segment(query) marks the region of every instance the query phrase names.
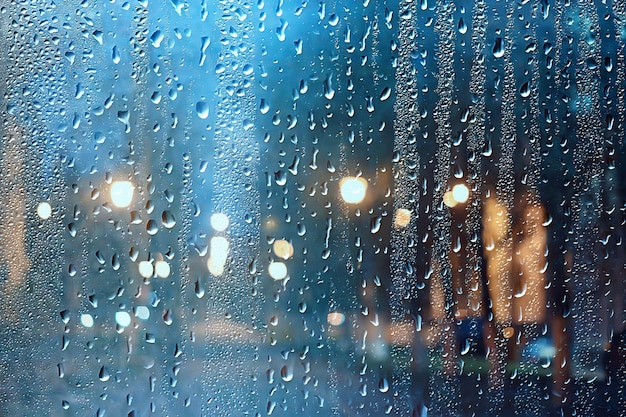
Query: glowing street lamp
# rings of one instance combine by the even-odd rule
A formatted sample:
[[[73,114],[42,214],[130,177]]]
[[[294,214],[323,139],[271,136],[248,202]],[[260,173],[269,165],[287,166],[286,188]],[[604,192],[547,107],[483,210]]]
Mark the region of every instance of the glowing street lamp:
[[[127,207],[131,204],[133,197],[134,192],[134,188],[133,184],[129,181],[116,181],[111,184],[110,193],[111,199],[113,203],[116,207],[122,208]]]
[[[368,185],[366,180],[360,177],[345,177],[340,182],[340,191],[342,199],[347,203],[352,204],[356,204],[361,202],[365,197]]]

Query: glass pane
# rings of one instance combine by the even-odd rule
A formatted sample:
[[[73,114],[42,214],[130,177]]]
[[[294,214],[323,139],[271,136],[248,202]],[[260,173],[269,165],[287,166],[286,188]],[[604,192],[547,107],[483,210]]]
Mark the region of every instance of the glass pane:
[[[0,311],[0,416],[150,416],[325,416],[621,416],[626,414],[625,259],[624,244],[625,201],[624,130],[626,7],[622,2],[364,0],[360,2],[266,2],[194,0],[9,1],[0,6],[2,74],[0,181]]]

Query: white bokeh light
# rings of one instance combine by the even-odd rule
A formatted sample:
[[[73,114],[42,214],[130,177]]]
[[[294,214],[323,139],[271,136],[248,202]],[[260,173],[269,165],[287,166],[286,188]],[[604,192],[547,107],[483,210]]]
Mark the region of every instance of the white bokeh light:
[[[47,202],[40,202],[37,207],[37,215],[43,220],[49,219],[52,213],[52,209],[51,205]]]
[[[345,177],[340,182],[340,191],[342,199],[347,203],[353,204],[360,203],[365,197],[368,185],[366,180],[360,177]]]
[[[210,273],[215,276],[219,276],[223,274],[225,266],[229,251],[229,244],[228,240],[224,237],[220,236],[216,236],[211,239],[210,244],[210,256],[207,262],[207,267]]]
[[[140,261],[138,265],[138,271],[141,276],[145,278],[151,278],[154,272],[154,268],[151,262],[147,261]]]
[[[111,199],[114,205],[121,208],[127,207],[131,204],[133,197],[134,192],[134,188],[133,184],[129,181],[116,181],[111,184],[110,193]]]
[[[93,327],[94,323],[94,320],[91,314],[84,313],[86,314],[80,314],[80,321],[83,326],[87,328],[89,328]]]
[[[270,277],[276,280],[281,280],[285,278],[286,278],[288,272],[287,270],[287,266],[282,262],[271,262],[268,267],[268,272],[270,276]]]
[[[128,327],[131,323],[131,317],[129,313],[125,311],[119,311],[115,313],[115,320],[117,324],[121,327]]]
[[[227,229],[229,225],[229,219],[227,215],[223,213],[215,213],[211,216],[210,221],[211,227],[216,231],[221,232]]]
[[[150,310],[145,306],[137,306],[135,309],[135,315],[138,319],[145,320],[149,319],[150,315]]]
[[[452,189],[452,195],[453,197],[456,202],[461,204],[467,202],[467,201],[469,197],[469,188],[464,184],[456,184]]]
[[[155,262],[154,269],[155,274],[159,277],[162,278],[166,278],[170,275],[171,269],[169,263],[163,260],[162,260]]]

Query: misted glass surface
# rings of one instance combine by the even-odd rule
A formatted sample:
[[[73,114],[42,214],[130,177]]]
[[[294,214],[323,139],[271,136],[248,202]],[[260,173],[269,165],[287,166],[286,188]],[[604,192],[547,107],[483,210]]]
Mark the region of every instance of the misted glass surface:
[[[1,92],[0,193],[0,416],[461,416],[626,416],[625,250],[626,174],[624,155],[626,1],[498,0],[229,1],[225,0],[6,0],[0,7]]]

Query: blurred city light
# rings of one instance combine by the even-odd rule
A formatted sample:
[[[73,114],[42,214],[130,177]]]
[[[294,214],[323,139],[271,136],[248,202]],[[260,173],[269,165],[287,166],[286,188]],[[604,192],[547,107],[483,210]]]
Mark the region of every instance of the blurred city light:
[[[37,213],[40,218],[44,220],[45,220],[51,217],[52,211],[51,205],[47,202],[40,202],[37,207]]]
[[[455,207],[458,203],[454,198],[452,191],[447,191],[444,193],[443,200],[444,204],[448,207],[451,208]]]
[[[343,313],[337,312],[329,312],[327,316],[327,321],[330,325],[334,326],[338,326],[342,325],[345,321],[345,316]]]
[[[110,193],[111,199],[113,203],[116,207],[122,208],[127,207],[131,204],[133,197],[134,192],[134,188],[133,184],[129,181],[116,181],[111,184]]]
[[[347,203],[352,204],[356,204],[361,202],[365,197],[368,185],[366,180],[360,177],[345,177],[340,182],[340,191],[342,199]]]
[[[407,209],[401,208],[396,211],[396,215],[394,221],[394,226],[399,229],[399,228],[403,228],[407,226],[410,222],[412,215],[411,211]]]
[[[292,257],[294,252],[294,249],[291,243],[286,240],[282,239],[274,240],[273,246],[273,250],[276,256],[285,260],[286,260]]]

